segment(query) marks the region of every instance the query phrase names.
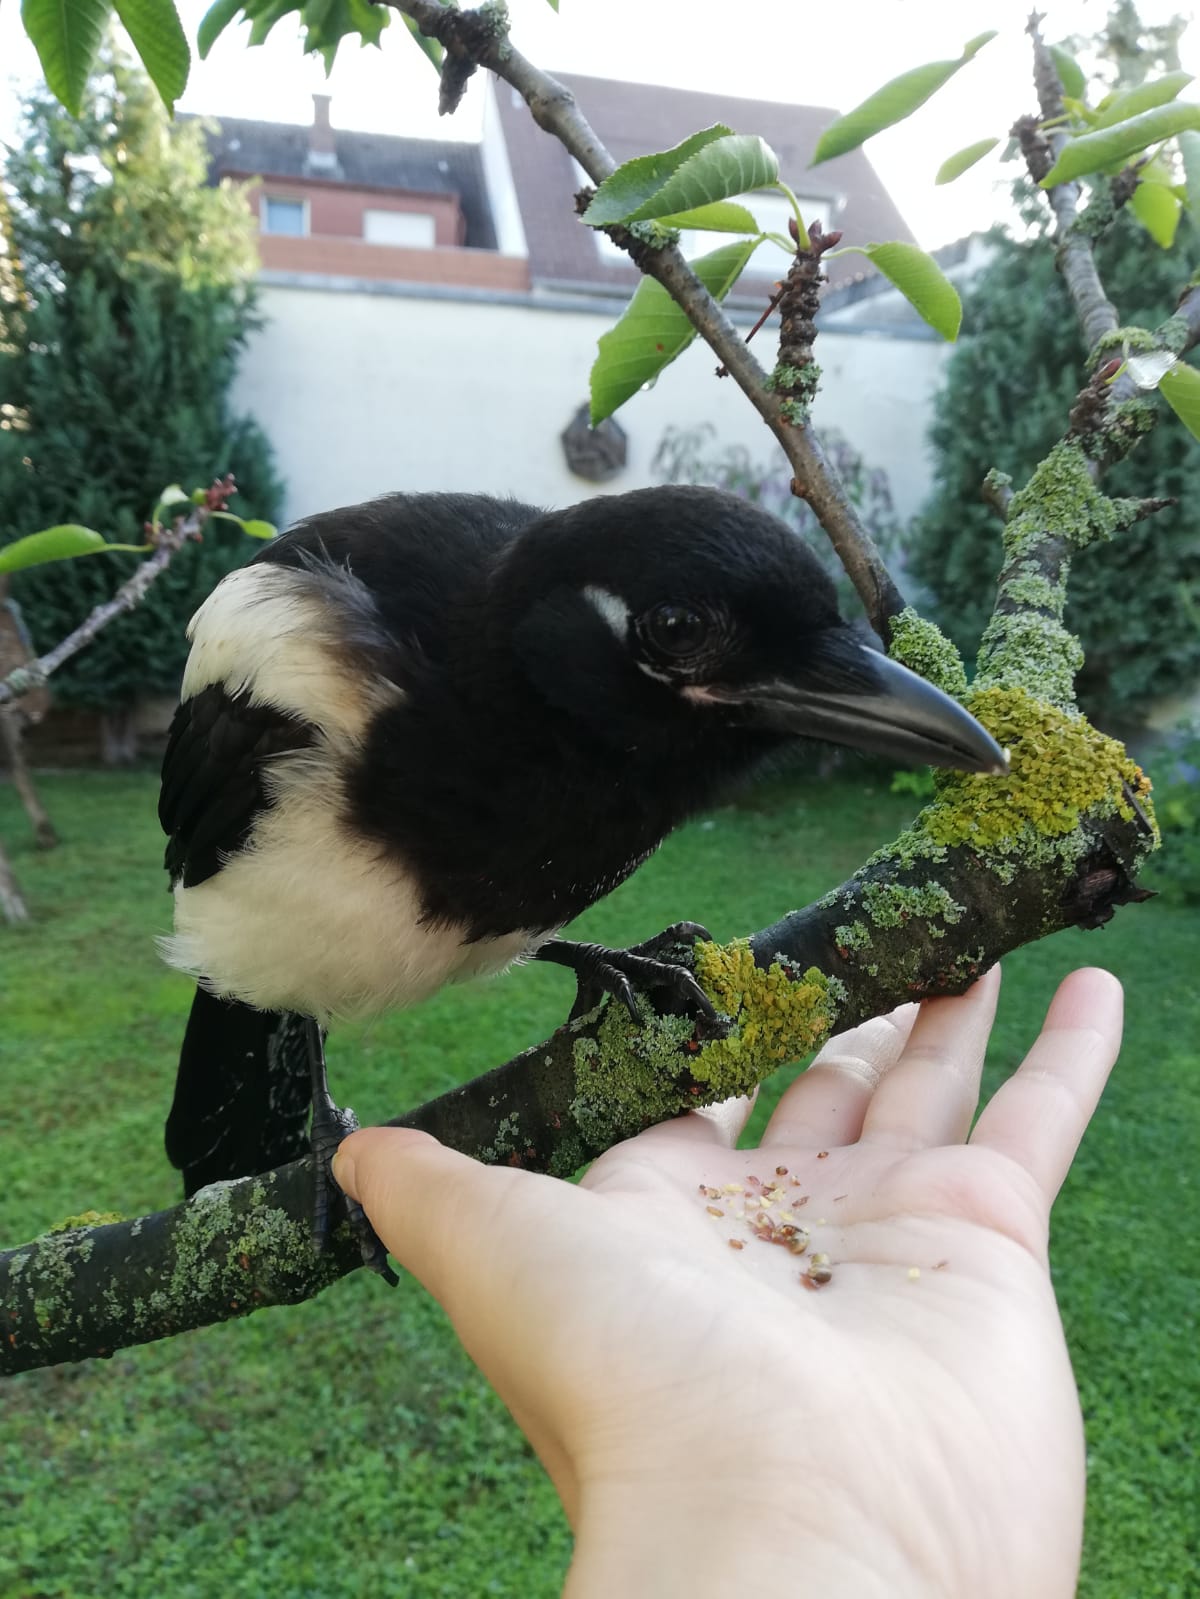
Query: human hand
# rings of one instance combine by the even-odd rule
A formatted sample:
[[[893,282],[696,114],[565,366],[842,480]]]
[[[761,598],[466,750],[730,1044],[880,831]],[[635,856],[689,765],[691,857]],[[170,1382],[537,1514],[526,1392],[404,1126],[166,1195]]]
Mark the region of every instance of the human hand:
[[[502,1397],[551,1475],[577,1536],[568,1595],[729,1595],[764,1577],[786,1594],[1055,1598],[1074,1594],[1082,1527],[1084,1463],[1080,1411],[1047,1267],[1048,1214],[1116,1055],[1121,1031],[1121,987],[1104,971],[1079,970],[1061,984],[1035,1045],[968,1134],[999,988],[996,970],[965,995],[908,1007],[835,1038],[783,1095],[757,1151],[732,1148],[750,1107],[739,1101],[652,1128],[601,1157],[578,1186],[510,1168],[485,1167],[409,1130],[374,1128],[355,1133],[340,1149],[334,1171],[396,1257],[443,1303],[466,1349]],[[759,1236],[794,1224],[810,1234],[804,1255]],[[818,1287],[814,1253],[829,1255],[831,1280]]]

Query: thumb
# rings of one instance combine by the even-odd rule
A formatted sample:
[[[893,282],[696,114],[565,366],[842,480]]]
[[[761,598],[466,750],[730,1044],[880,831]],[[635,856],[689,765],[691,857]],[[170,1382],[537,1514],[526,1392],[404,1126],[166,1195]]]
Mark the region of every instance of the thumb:
[[[447,1300],[476,1267],[477,1248],[489,1233],[499,1200],[514,1179],[529,1179],[529,1174],[505,1168],[488,1167],[439,1143],[433,1136],[417,1130],[376,1126],[355,1131],[339,1146],[332,1164],[334,1178],[349,1198],[358,1202],[392,1256],[448,1308]]]

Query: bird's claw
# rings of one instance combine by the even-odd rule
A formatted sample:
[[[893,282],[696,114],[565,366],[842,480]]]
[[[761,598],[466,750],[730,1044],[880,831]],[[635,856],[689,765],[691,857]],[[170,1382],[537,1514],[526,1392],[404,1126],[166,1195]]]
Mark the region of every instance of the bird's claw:
[[[341,1211],[359,1245],[364,1264],[392,1286],[397,1286],[399,1278],[388,1262],[386,1250],[360,1205],[346,1196],[337,1184],[332,1172],[333,1158],[342,1141],[360,1126],[352,1109],[339,1107],[326,1097],[314,1103],[311,1131],[311,1145],[314,1162],[314,1198],[311,1234],[313,1246],[318,1254],[327,1249],[336,1214]]]
[[[607,993],[623,1005],[636,1025],[642,1023],[636,1000],[639,992],[664,992],[670,997],[670,1009],[695,1018],[698,1033],[706,1037],[724,1036],[729,1030],[729,1020],[720,1015],[691,971],[677,962],[663,959],[664,952],[676,946],[709,940],[711,936],[701,924],[680,921],[649,940],[623,950],[611,950],[595,944],[570,944],[571,957],[568,962],[576,972],[578,989],[568,1020],[574,1021],[594,1010]]]

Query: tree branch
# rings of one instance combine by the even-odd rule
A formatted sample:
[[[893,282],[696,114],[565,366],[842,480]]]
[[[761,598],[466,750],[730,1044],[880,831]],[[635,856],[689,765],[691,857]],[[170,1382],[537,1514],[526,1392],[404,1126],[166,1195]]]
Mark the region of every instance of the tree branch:
[[[904,601],[881,555],[811,427],[789,415],[784,398],[767,387],[766,374],[716,300],[699,281],[676,246],[651,249],[635,246],[632,252],[638,268],[662,284],[688,316],[777,439],[794,473],[796,490],[812,508],[859,595],[873,628],[886,643],[891,619],[904,609]],[[601,183],[617,166],[589,124],[569,89],[530,63],[508,40],[502,8],[484,5],[478,11],[461,11],[430,0],[378,0],[415,20],[423,33],[442,42],[455,85],[462,83],[462,63],[468,60],[489,69],[521,94],[538,126],[558,139],[595,183]],[[443,108],[451,111],[458,100],[451,94]]]
[[[210,513],[206,506],[199,506],[173,526],[160,530],[156,549],[116,591],[111,598],[97,605],[79,626],[43,656],[10,672],[0,683],[0,708],[43,686],[54,672],[95,638],[99,632],[118,616],[136,607],[148,589],[186,542],[197,539]]]
[[[903,834],[839,888],[736,946],[698,946],[692,958],[705,991],[734,1022],[729,1037],[701,1037],[691,1020],[644,1009],[640,1028],[611,1004],[484,1076],[398,1119],[480,1159],[565,1174],[639,1128],[698,1105],[747,1091],[781,1062],[808,1054],[834,1027],[847,1027],[916,996],[959,991],[1012,948],[1068,926],[1098,926],[1121,904],[1144,898],[1134,878],[1158,837],[1143,800],[1150,785],[1119,744],[1092,729],[1072,705],[1079,646],[1061,624],[1069,559],[1075,550],[1132,522],[1147,507],[1101,496],[1094,474],[1132,444],[1140,429],[1115,383],[1105,406],[1097,372],[1077,400],[1072,429],[1019,492],[1005,500],[1005,557],[996,607],[969,697],[962,661],[935,628],[907,610],[891,619],[892,654],[962,697],[1012,756],[1003,778],[937,773],[934,799]],[[0,1254],[0,1372],[92,1355],[308,1295],[359,1263],[357,1249],[340,1233],[329,1257],[313,1257],[308,1245],[309,1162],[305,1159],[268,1175],[215,1186],[173,1210],[133,1221],[85,1226]],[[501,32],[478,57],[525,93],[541,125],[554,127],[581,161],[608,161],[567,93],[510,50]],[[758,376],[747,392],[763,415],[771,397],[751,356],[678,255],[654,251],[648,269],[670,287],[731,370]],[[465,15],[419,0],[391,0],[448,45]],[[1189,291],[1160,337],[1179,354],[1200,330],[1200,291]],[[1081,320],[1093,313],[1087,292],[1074,300]]]

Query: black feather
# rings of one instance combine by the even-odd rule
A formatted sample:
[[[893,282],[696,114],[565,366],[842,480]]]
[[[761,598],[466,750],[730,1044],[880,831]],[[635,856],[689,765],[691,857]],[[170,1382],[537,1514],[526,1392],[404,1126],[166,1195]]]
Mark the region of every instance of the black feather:
[[[181,703],[172,723],[163,765],[158,818],[168,837],[164,863],[173,883],[181,879],[186,888],[205,881],[218,871],[222,857],[242,847],[258,813],[271,802],[265,776],[272,758],[312,745],[315,735],[312,726],[273,707],[252,703],[248,690],[234,695],[214,684]]]
[[[219,999],[200,987],[195,995],[181,1051],[174,1097],[165,1132],[166,1152],[172,1164],[183,1172],[187,1196],[211,1182],[268,1171],[306,1153],[310,1079],[304,1020],[292,1014],[260,1012],[237,1001]]]

